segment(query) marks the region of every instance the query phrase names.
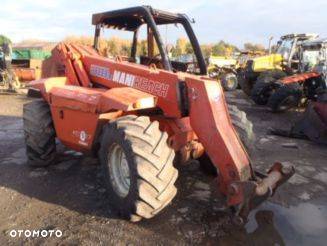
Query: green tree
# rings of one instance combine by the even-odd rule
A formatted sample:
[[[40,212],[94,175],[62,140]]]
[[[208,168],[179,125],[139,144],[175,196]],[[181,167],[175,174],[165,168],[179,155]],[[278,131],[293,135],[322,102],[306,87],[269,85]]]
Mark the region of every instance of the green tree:
[[[204,57],[206,58],[210,56],[212,52],[212,45],[210,44],[204,44],[200,45],[200,47],[202,51]]]
[[[188,41],[187,41],[185,49],[185,53],[188,54],[193,54],[194,53],[193,48],[190,42]]]
[[[212,46],[212,55],[223,56],[228,56],[232,55],[233,52],[238,51],[238,48],[234,45],[228,43],[222,40],[220,40],[220,41]]]
[[[111,39],[107,41],[107,54],[110,54],[111,56],[115,56],[119,54],[121,52],[117,49],[119,49],[117,42],[115,39]]]
[[[0,35],[0,46],[1,46],[6,43],[7,44],[12,44],[11,40],[5,36],[4,35]]]
[[[147,46],[147,40],[143,40],[139,41],[137,49],[137,55],[142,56],[146,56],[147,54],[148,49]]]
[[[248,51],[264,51],[265,49],[265,47],[261,44],[256,44],[248,42],[244,44],[244,49]]]
[[[224,41],[220,40],[222,41],[220,41],[217,43],[213,45],[212,50],[212,54],[218,56],[224,56],[225,54],[225,45],[226,45]]]
[[[186,38],[178,38],[176,42],[176,44],[173,50],[172,51],[173,56],[176,57],[177,57],[183,54],[186,54],[186,49],[188,41]]]

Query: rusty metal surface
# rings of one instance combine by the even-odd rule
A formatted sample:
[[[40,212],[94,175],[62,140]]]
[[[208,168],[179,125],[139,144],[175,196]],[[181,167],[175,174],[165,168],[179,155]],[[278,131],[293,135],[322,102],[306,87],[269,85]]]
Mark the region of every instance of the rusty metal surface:
[[[276,162],[270,169],[267,174],[261,173],[256,172],[257,180],[248,181],[240,182],[235,182],[230,185],[229,190],[228,199],[232,199],[235,194],[243,194],[243,203],[238,205],[232,216],[234,217],[233,221],[238,224],[244,224],[247,220],[249,212],[258,206],[268,198],[274,194],[280,185],[284,183],[293,176],[295,172],[295,168],[292,166],[284,166],[280,163]]]
[[[315,78],[321,76],[319,73],[313,72],[308,72],[306,73],[298,74],[290,76],[285,77],[279,80],[280,82],[284,84],[288,84],[298,82],[303,82],[308,79],[313,78]]]

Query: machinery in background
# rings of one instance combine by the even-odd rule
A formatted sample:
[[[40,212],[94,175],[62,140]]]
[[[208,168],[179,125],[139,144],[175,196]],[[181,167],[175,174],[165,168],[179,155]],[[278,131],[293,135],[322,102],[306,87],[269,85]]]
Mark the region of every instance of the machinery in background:
[[[238,71],[238,81],[244,93],[251,97],[257,104],[263,105],[267,103],[269,97],[259,96],[252,90],[257,83],[270,83],[289,75],[296,73],[299,69],[299,52],[300,46],[304,41],[316,39],[319,36],[315,34],[289,34],[281,37],[277,44],[275,53],[250,59],[247,61],[246,66]]]
[[[43,78],[42,71],[43,61],[51,57],[51,52],[33,48],[14,48],[12,58],[12,67],[14,72],[16,76],[20,82],[22,87],[26,86],[27,83],[33,80]]]
[[[236,74],[238,73],[236,72],[237,66],[237,59],[231,58],[233,57],[219,56],[210,56],[208,59],[208,73],[209,77],[219,80],[226,91],[230,91],[234,90],[238,88],[238,83]]]
[[[14,70],[13,72],[11,61],[12,63],[12,45],[11,40],[4,36],[5,35],[0,35],[0,92],[15,92],[20,86],[20,85],[19,81],[15,75]]]
[[[4,36],[0,36],[0,90],[3,92],[19,92],[21,88],[25,88],[28,82],[39,79],[43,76],[42,71],[42,67],[45,59],[48,59],[51,55],[51,51],[44,51],[40,49],[30,48],[12,48],[12,44],[10,40]]]
[[[292,106],[296,106],[302,99],[309,100],[306,110],[303,116],[290,130],[280,129],[270,129],[270,133],[282,136],[289,137],[309,139],[314,142],[321,144],[327,144],[327,39],[320,39],[313,41],[308,41],[302,44],[301,61],[301,70],[307,72],[282,79],[282,86],[270,97],[268,104],[273,111],[282,111]]]
[[[300,66],[299,73],[292,76],[285,77],[277,81],[272,85],[275,89],[272,91],[267,104],[273,112],[281,112],[293,107],[301,105],[305,105],[308,100],[316,101],[320,92],[326,90],[327,56],[327,39],[319,39],[305,42],[301,45],[300,58]]]
[[[225,91],[232,91],[240,87],[239,86],[237,75],[240,70],[244,68],[248,60],[266,54],[262,51],[241,51],[236,53],[232,57],[220,56],[213,56],[213,55],[208,58],[208,73],[209,77],[213,78],[220,81]]]

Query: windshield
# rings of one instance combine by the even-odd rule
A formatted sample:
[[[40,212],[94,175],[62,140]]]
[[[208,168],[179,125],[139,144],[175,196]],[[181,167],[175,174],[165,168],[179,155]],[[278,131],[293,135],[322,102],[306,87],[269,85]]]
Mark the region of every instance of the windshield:
[[[288,60],[289,57],[292,49],[293,43],[294,40],[292,39],[284,39],[280,44],[277,49],[277,53],[281,55],[282,55],[285,60]]]
[[[119,30],[108,28],[103,28],[101,32],[101,37],[99,40],[99,50],[102,55],[112,58],[119,56],[126,60],[148,66],[152,64],[156,65],[157,68],[163,68],[162,59],[157,42],[155,41],[154,37],[149,36],[148,26],[144,24],[138,28],[137,35],[133,31]],[[158,31],[161,35],[162,41],[163,41],[162,45],[166,52],[170,61],[173,71],[180,71],[194,73],[200,73],[198,62],[187,32],[183,25],[178,23],[168,24],[157,25]],[[136,35],[136,42],[133,44],[133,35]]]
[[[315,66],[319,61],[320,51],[318,50],[305,50],[303,53],[302,63],[307,66],[311,68]]]
[[[191,43],[184,27],[182,24],[176,23],[177,24],[172,24],[158,25],[158,29],[161,34],[164,44],[166,50],[168,54],[169,58],[172,63],[173,67],[177,67],[182,63],[186,64],[185,67],[187,72],[194,73],[199,73],[198,66],[198,62],[196,57]]]
[[[306,71],[310,70],[322,62],[326,62],[326,50],[319,47],[317,47],[315,48],[307,49],[303,50],[302,57],[302,68]]]

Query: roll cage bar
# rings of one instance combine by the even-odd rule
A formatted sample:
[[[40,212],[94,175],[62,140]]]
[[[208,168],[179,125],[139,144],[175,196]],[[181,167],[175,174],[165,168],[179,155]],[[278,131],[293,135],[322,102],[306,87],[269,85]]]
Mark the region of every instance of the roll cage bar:
[[[181,24],[184,28],[189,38],[197,60],[201,75],[207,75],[207,70],[206,65],[199,43],[191,26],[189,18],[184,14],[177,14],[154,9],[149,6],[138,6],[140,7],[135,7],[100,13],[93,14],[92,19],[92,24],[95,25],[94,48],[98,50],[100,31],[102,27],[111,28],[121,30],[133,31],[134,33],[131,55],[132,58],[135,58],[136,53],[137,39],[139,27],[144,24],[147,24],[148,28],[148,37],[149,39],[149,34],[153,36],[157,44],[161,56],[164,69],[172,71],[172,66],[165,48],[164,47],[160,33],[158,29],[157,25],[170,24]]]

